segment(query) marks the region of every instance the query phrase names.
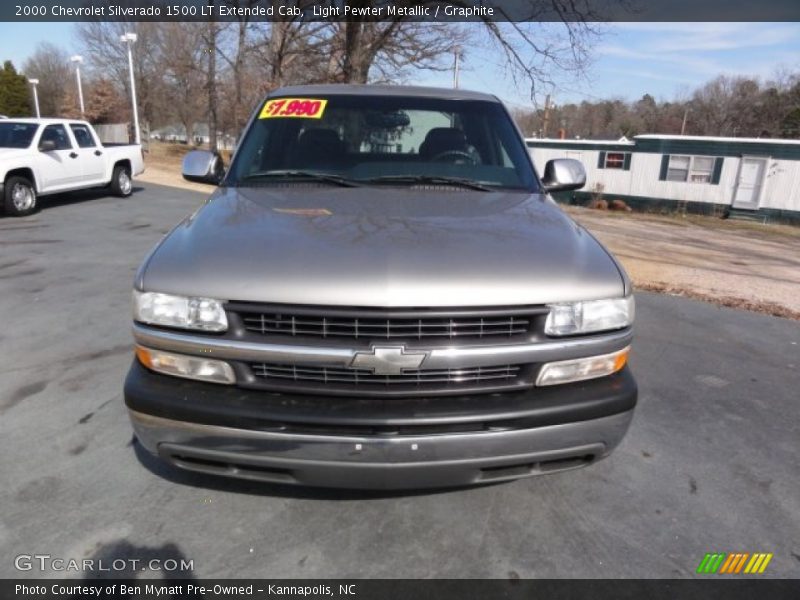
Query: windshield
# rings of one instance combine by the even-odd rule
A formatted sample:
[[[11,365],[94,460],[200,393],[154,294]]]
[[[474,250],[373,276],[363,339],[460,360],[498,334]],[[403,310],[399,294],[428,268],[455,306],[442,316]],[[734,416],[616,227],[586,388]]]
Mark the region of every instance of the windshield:
[[[226,182],[231,185],[246,185],[253,182],[324,174],[367,185],[407,185],[418,183],[460,185],[474,189],[509,189],[537,191],[537,183],[523,143],[507,113],[498,102],[393,96],[357,95],[332,95],[320,97],[271,98],[266,101],[242,142]]]
[[[30,146],[38,128],[38,124],[11,122],[13,121],[0,121],[0,148],[26,148]]]

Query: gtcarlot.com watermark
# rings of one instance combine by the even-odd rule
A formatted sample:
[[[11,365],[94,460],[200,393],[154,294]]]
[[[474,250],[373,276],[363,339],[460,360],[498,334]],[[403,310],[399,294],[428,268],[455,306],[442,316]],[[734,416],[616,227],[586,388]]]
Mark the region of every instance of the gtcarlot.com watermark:
[[[145,560],[130,558],[118,558],[110,560],[94,559],[80,559],[57,557],[47,554],[20,554],[15,557],[14,566],[19,571],[29,571],[33,570],[63,572],[135,572],[148,571],[179,572],[194,571],[193,560],[168,558],[164,559],[151,559]]]

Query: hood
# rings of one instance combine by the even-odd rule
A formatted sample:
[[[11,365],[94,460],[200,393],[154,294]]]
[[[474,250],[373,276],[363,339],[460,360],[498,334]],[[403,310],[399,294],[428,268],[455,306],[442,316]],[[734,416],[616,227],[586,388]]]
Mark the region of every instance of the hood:
[[[0,147],[0,161],[14,159],[25,156],[31,153],[29,149],[9,148]]]
[[[136,285],[144,290],[243,301],[372,307],[442,307],[526,305],[621,296],[625,286],[615,262],[597,241],[544,196],[519,193],[466,191],[459,189],[432,191],[392,187],[335,188],[291,183],[284,186],[219,189],[204,206],[174,229],[161,243],[140,270]]]

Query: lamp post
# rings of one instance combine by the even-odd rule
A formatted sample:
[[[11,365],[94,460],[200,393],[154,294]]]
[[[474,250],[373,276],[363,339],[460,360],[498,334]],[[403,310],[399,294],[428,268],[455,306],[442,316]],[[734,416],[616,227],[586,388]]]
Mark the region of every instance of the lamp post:
[[[79,101],[79,105],[81,114],[81,118],[85,118],[85,112],[83,95],[82,90],[82,85],[80,73],[80,65],[83,61],[83,57],[79,55],[75,55],[70,58],[71,62],[75,63],[76,67],[76,73],[77,85]]]
[[[135,136],[135,143],[140,144],[141,142],[135,86],[132,51],[132,44],[137,41],[137,34],[129,32],[121,36],[120,41],[127,44],[131,97]]]
[[[28,79],[28,81],[32,86],[34,100],[35,106],[36,117],[39,118],[41,117],[39,104],[37,90],[37,86],[40,80],[36,79]]]

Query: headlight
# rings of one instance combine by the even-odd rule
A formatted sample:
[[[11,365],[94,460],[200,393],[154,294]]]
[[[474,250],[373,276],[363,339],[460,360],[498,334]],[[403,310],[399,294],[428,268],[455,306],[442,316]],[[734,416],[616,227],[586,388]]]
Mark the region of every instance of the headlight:
[[[217,300],[208,298],[187,297],[151,292],[141,292],[134,290],[133,295],[133,317],[135,321],[156,325],[216,332],[226,331],[228,326],[226,316],[221,302]]]
[[[630,326],[633,322],[635,310],[634,296],[631,295],[623,298],[609,299],[550,305],[550,312],[545,323],[545,334],[552,336],[562,336],[618,329]]]

